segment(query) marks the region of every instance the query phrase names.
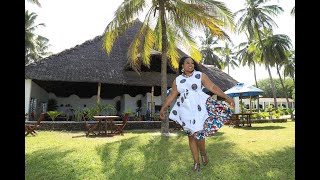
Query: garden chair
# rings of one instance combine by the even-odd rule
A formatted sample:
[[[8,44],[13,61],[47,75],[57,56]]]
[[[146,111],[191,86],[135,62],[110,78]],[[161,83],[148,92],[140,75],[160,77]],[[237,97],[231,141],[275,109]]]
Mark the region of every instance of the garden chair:
[[[233,126],[234,127],[239,127],[240,120],[238,116],[239,115],[233,114],[232,115],[229,121],[229,127]]]
[[[39,118],[38,119],[35,123],[27,122],[25,124],[25,132],[26,130],[25,136],[28,136],[26,135],[31,134],[33,136],[37,135],[36,131],[35,131],[40,125],[40,123],[43,119],[44,121],[45,115],[45,113],[41,113]]]
[[[86,121],[85,122],[86,136],[89,136],[91,134],[97,136],[97,133],[94,131],[96,130],[98,126],[98,122],[96,121],[92,121],[88,120],[85,116],[82,116],[82,120]]]
[[[123,116],[122,121],[122,123],[116,124],[113,125],[114,132],[112,133],[115,134],[119,134],[123,135],[124,129],[126,125],[129,118],[129,113],[127,113]]]

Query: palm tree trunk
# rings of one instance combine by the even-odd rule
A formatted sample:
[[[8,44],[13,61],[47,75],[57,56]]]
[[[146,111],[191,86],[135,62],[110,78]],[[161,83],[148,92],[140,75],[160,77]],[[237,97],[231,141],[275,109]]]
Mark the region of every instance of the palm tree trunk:
[[[291,104],[289,102],[288,96],[287,92],[286,87],[285,87],[281,77],[281,74],[280,73],[278,64],[276,64],[277,72],[279,76],[280,81],[284,92],[287,103],[289,108],[291,109]],[[291,119],[293,120],[293,112],[290,110]]]
[[[165,14],[164,1],[159,1],[159,12],[161,20],[162,36],[162,47],[161,66],[161,100],[162,104],[164,103],[167,97],[167,53],[167,40],[166,29]],[[166,111],[165,119],[161,122],[161,134],[164,135],[168,134],[169,132],[169,119]]]
[[[266,65],[270,79],[270,82],[272,89],[273,94],[274,102],[275,107],[273,108],[277,109],[278,108],[277,106],[276,95],[276,91],[272,77],[269,65],[270,64],[266,54],[265,52],[265,48],[262,42],[260,34],[256,20],[255,21],[255,29],[257,30],[257,34],[259,39],[259,41],[262,47],[262,53],[264,58],[266,62]]]

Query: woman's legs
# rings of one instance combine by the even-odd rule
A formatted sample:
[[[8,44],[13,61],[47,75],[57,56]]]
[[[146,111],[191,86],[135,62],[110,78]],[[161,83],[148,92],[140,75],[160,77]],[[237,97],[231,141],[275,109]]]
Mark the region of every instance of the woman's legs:
[[[189,142],[189,146],[192,153],[193,159],[194,159],[194,163],[199,163],[199,151],[196,140],[193,136],[188,136]]]
[[[205,139],[200,139],[202,140],[196,140],[197,146],[200,151],[201,157],[204,165],[207,165],[208,161],[208,157],[206,153],[205,144]]]

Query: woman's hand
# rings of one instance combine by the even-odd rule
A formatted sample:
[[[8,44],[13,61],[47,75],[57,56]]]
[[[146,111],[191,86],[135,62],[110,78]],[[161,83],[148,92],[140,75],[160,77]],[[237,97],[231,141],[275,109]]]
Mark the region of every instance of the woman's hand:
[[[227,97],[226,101],[233,109],[235,104],[235,103],[233,99],[234,98],[232,98],[228,96]]]
[[[164,120],[165,118],[165,114],[162,108],[160,111],[160,120]]]

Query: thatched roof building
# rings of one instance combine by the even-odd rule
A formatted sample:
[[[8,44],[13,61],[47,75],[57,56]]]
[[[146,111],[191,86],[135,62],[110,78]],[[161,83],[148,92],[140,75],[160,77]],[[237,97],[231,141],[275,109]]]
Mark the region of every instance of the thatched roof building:
[[[151,58],[151,68],[142,67],[141,76],[131,69],[128,64],[127,51],[134,36],[142,24],[138,21],[115,41],[110,55],[108,56],[102,46],[103,40],[103,36],[98,36],[72,48],[68,49],[25,67],[25,78],[30,79],[48,92],[55,93],[57,96],[66,97],[72,94],[76,94],[80,97],[90,97],[97,94],[97,82],[101,82],[101,98],[111,98],[126,93],[131,95],[142,94],[149,92],[151,86],[155,86],[155,95],[160,95],[161,79],[160,71],[161,63],[161,59],[160,55],[153,55]],[[203,72],[207,74],[211,80],[219,86],[224,91],[234,86],[238,82],[227,74],[216,68],[201,66]],[[168,66],[168,87],[171,87],[174,78],[178,75],[175,70]]]

